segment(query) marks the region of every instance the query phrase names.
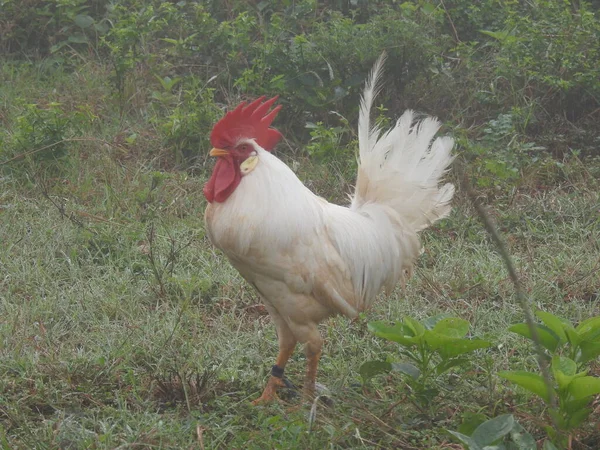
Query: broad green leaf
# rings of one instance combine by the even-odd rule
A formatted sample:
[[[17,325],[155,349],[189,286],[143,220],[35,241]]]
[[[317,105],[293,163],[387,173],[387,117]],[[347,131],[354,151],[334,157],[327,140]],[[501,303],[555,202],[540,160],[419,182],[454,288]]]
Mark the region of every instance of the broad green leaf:
[[[536,441],[530,433],[522,427],[516,420],[510,432],[511,440],[516,446],[518,450],[537,450],[537,445]]]
[[[557,355],[552,358],[552,369],[554,373],[558,372],[562,372],[562,374],[569,376],[574,376],[577,370],[577,366],[575,362],[569,358]]]
[[[591,400],[589,397],[585,397],[580,399],[563,402],[561,405],[561,409],[565,411],[569,416],[586,407],[587,407]]]
[[[560,430],[566,429],[567,425],[565,420],[565,416],[557,409],[549,409],[548,414],[553,422],[552,426],[548,427],[549,426],[545,427],[547,435],[554,438],[558,435]]]
[[[435,12],[437,6],[431,3],[425,2],[426,3],[422,3],[421,7],[423,12],[427,14],[431,14]]]
[[[424,389],[420,388],[414,390],[414,395],[417,401],[424,405],[430,404],[439,394],[439,389],[435,388],[428,388]]]
[[[405,334],[408,332],[413,333],[405,328],[404,324],[396,324],[392,326],[388,325],[380,321],[375,322],[370,322],[367,328],[377,336],[403,345],[409,347],[416,345],[420,342],[420,338]]]
[[[82,33],[74,33],[68,37],[68,41],[72,43],[83,44],[81,43],[86,43],[88,42],[88,38]]]
[[[444,313],[430,317],[426,319],[422,322],[424,326],[427,330],[431,330],[435,327],[438,322],[451,316],[447,313]]]
[[[53,53],[54,53],[58,51],[67,45],[68,45],[68,42],[66,41],[62,41],[58,43],[52,46],[51,45],[50,52]]]
[[[476,443],[482,447],[493,444],[510,432],[514,424],[514,417],[510,414],[504,414],[489,420],[481,424],[474,432],[471,437]]]
[[[458,432],[471,436],[475,430],[480,425],[489,419],[483,414],[479,413],[466,412],[462,414],[462,421],[458,428]]]
[[[495,31],[483,30],[479,30],[481,33],[489,36],[500,41],[504,41],[511,34],[507,31]]]
[[[461,433],[455,431],[447,430],[448,432],[454,436],[464,444],[466,445],[469,450],[483,450],[472,438]]]
[[[574,377],[577,369],[577,365],[574,361],[569,358],[563,357],[558,355],[554,355],[552,359],[551,366],[554,377],[558,383],[559,389],[566,389]]]
[[[426,342],[434,349],[438,351],[443,358],[447,359],[461,355],[482,348],[486,348],[490,346],[490,342],[477,339],[472,339],[452,338],[429,331],[425,335]]]
[[[106,34],[109,30],[109,26],[105,20],[102,21],[97,23],[94,23],[93,27],[98,34],[102,35]]]
[[[581,352],[577,358],[578,362],[585,363],[594,360],[600,356],[600,342],[596,342],[582,341],[579,345]]]
[[[564,330],[567,340],[571,346],[575,347],[579,346],[580,342],[581,342],[581,338],[577,332],[574,328],[566,327],[565,326]]]
[[[558,385],[559,390],[563,391],[568,388],[569,385],[573,379],[573,378],[574,377],[565,375],[561,372],[554,372],[554,377]]]
[[[384,373],[389,373],[392,369],[391,363],[383,361],[369,361],[362,364],[359,371],[364,383],[366,383],[373,377],[379,374]]]
[[[95,19],[91,17],[92,16],[79,14],[74,19],[75,24],[81,28],[84,29],[88,28],[93,24],[95,23]]]
[[[549,328],[543,325],[537,324],[535,325],[537,332],[538,336],[540,340],[541,345],[552,352],[555,351],[560,342],[560,338]],[[526,323],[521,323],[510,326],[508,329],[510,331],[516,333],[529,339],[533,340],[530,328]]]
[[[592,412],[591,408],[581,408],[569,415],[567,422],[567,429],[573,429],[577,428],[584,423],[591,413]]]
[[[416,320],[411,318],[412,317],[405,316],[403,320],[405,325],[410,329],[411,329],[414,334],[414,336],[419,337],[417,336],[422,336],[425,331],[425,327],[420,323]]]
[[[581,399],[595,395],[600,394],[600,378],[591,376],[584,376],[572,380],[568,387],[568,390],[575,399]]]
[[[264,0],[262,1],[261,1],[256,5],[257,9],[261,12],[268,6],[270,5],[270,1]]]
[[[469,329],[469,322],[463,319],[452,317],[440,320],[435,326],[432,331],[436,333],[450,337],[457,338],[463,338],[468,333]]]
[[[595,316],[597,317],[592,317],[581,322],[575,329],[580,336],[584,339],[588,339],[591,337],[593,341],[595,337],[596,338],[600,339],[600,316]]]
[[[558,384],[559,390],[566,390],[573,379],[583,377],[587,374],[587,370],[577,373],[576,372],[577,365],[571,359],[555,356],[552,361],[552,368],[554,377]],[[563,370],[556,366],[561,364],[560,362],[556,362],[557,359],[563,359],[562,365],[566,365]],[[565,375],[565,369],[569,373]],[[572,364],[575,364],[575,367],[573,368]],[[566,359],[567,361],[563,361]]]
[[[458,340],[449,347],[450,348],[446,347],[439,350],[440,355],[445,358],[451,358],[480,349],[489,347],[493,344],[490,342],[478,339],[466,340],[468,339],[462,339]]]
[[[558,450],[558,448],[550,441],[545,441],[543,446],[542,450]]]
[[[409,376],[415,380],[417,380],[421,374],[420,370],[412,364],[408,363],[391,363],[391,368],[393,371],[400,372]]]
[[[455,342],[461,339],[452,338],[448,336],[436,333],[430,330],[426,330],[423,337],[425,341],[429,346],[432,350],[436,350],[451,346]]]
[[[535,314],[540,320],[557,335],[562,342],[566,342],[566,336],[564,330],[566,328],[572,328],[572,324],[568,321],[564,319],[558,317],[550,313],[541,310],[537,310]]]
[[[523,371],[500,371],[497,375],[508,380],[541,397],[546,403],[549,403],[548,389],[544,380],[540,375],[534,373]]]

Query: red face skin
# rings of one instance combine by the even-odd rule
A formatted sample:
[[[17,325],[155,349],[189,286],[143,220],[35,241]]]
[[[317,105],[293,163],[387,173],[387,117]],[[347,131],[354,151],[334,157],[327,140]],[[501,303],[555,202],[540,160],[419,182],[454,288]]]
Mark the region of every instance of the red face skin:
[[[227,149],[227,155],[219,156],[210,179],[204,187],[204,194],[209,203],[216,202],[223,202],[232,194],[239,184],[242,178],[240,166],[242,162],[246,160],[254,150],[253,146],[249,143],[242,143],[232,149]]]

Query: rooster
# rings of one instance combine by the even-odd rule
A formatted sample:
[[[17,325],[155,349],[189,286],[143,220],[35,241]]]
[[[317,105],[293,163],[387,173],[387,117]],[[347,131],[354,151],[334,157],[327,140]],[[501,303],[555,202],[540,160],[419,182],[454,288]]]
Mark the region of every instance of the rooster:
[[[316,374],[323,343],[317,325],[328,317],[338,314],[353,318],[370,306],[381,291],[390,292],[400,280],[404,282],[421,250],[417,233],[449,213],[455,186],[440,183],[452,160],[453,139],[446,137],[433,139],[441,124],[435,119],[429,117],[416,123],[413,112],[407,110],[388,132],[370,124],[371,105],[377,93],[385,55],[381,55],[367,80],[360,107],[358,127],[359,161],[355,192],[348,207],[329,203],[306,188],[290,168],[270,152],[283,135],[270,126],[281,107],[271,109],[277,99],[263,97],[249,104],[244,102],[228,113],[213,127],[210,137],[213,148],[209,155],[217,158],[213,173],[203,189],[208,204],[205,214],[205,224],[208,237],[215,246],[222,250],[244,279],[256,289],[276,327],[279,344],[279,353],[264,391],[254,404],[275,400],[283,381],[284,369],[297,344],[304,343],[307,362],[303,394],[308,399],[314,396]]]

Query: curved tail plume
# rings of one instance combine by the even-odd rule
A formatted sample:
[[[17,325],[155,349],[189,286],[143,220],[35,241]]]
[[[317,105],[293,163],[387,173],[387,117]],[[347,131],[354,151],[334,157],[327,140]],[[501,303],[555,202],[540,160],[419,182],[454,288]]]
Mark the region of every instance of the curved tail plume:
[[[451,153],[454,141],[449,137],[434,137],[441,125],[437,119],[428,117],[416,122],[413,111],[407,110],[390,130],[383,132],[376,126],[370,125],[370,114],[373,101],[380,88],[380,81],[383,65],[386,57],[384,52],[377,60],[367,81],[360,106],[359,125],[359,164],[357,182],[351,208],[357,210],[366,204],[381,204],[392,208],[413,231],[418,231],[427,227],[450,212],[450,205],[454,192],[454,186],[450,184],[439,184],[453,160]]]

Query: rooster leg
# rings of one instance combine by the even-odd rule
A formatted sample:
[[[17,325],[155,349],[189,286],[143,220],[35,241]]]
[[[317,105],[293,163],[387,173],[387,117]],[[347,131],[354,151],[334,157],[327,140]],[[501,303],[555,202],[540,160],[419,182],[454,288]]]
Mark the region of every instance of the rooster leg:
[[[280,324],[277,324],[277,328],[279,343],[279,353],[275,365],[272,370],[272,374],[261,396],[257,399],[253,401],[253,405],[257,405],[263,403],[267,403],[277,399],[277,390],[285,385],[283,381],[283,373],[287,362],[295,348],[297,341],[289,328],[285,323],[281,322]]]
[[[303,395],[305,401],[312,401],[315,393],[315,386],[318,364],[321,356],[321,352],[323,341],[316,327],[314,331],[311,335],[311,339],[306,344],[305,351],[307,359],[307,368],[304,382]]]

